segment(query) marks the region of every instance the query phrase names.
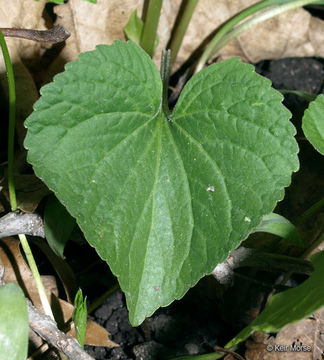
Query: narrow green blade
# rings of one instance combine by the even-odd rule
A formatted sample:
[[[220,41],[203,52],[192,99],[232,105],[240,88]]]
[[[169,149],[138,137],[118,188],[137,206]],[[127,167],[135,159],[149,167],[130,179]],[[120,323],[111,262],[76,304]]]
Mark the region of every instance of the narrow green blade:
[[[311,256],[311,260],[315,268],[315,270],[307,280],[297,287],[280,293],[272,297],[269,304],[265,309],[250,325],[245,328],[225,346],[230,348],[247,339],[254,331],[271,332],[277,332],[286,325],[290,323],[296,322],[310,315],[319,309],[324,305],[324,251]]]

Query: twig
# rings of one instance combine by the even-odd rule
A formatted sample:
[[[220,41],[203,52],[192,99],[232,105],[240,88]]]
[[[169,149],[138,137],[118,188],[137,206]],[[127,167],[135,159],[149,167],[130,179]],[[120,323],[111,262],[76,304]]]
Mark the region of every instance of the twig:
[[[21,234],[23,234],[42,237],[43,239],[45,236],[44,231],[43,222],[40,216],[36,214],[21,214],[12,212],[0,218],[0,238]]]
[[[48,316],[39,312],[32,304],[30,300],[26,299],[27,308],[30,328],[44,340],[51,345],[67,356],[68,356],[70,360],[95,360],[84,351],[76,340],[68,336],[57,328],[56,322]],[[0,286],[4,285],[3,279],[5,270],[0,257]]]
[[[36,309],[28,299],[26,299],[29,320],[30,328],[40,336],[44,340],[57,349],[69,357],[70,360],[95,360],[84,351],[76,340],[68,336],[57,328],[57,326],[53,320],[48,316],[41,313]]]
[[[1,28],[2,33],[6,37],[16,37],[41,42],[47,42],[53,44],[59,43],[64,41],[71,35],[62,25],[58,25],[53,28],[48,30],[37,30],[29,29],[7,28]]]
[[[8,136],[8,187],[10,204],[12,212],[17,210],[17,204],[15,188],[14,175],[14,145],[15,125],[16,103],[15,81],[12,62],[11,61],[8,48],[4,37],[2,32],[0,30],[0,44],[5,65],[7,74],[8,82],[9,117]]]
[[[228,349],[226,349],[216,345],[217,346],[214,346],[215,353],[216,352],[218,352],[232,355],[233,357],[238,359],[240,360],[244,360],[244,358],[235,352],[232,351]]]
[[[216,266],[212,273],[212,274],[222,285],[229,285],[232,281],[234,273],[234,269],[245,266],[253,267],[257,267],[268,270],[292,271],[300,273],[311,273],[313,270],[311,263],[302,259],[290,257],[288,256],[277,254],[262,252],[258,250],[241,247],[230,253],[230,256],[222,263]]]

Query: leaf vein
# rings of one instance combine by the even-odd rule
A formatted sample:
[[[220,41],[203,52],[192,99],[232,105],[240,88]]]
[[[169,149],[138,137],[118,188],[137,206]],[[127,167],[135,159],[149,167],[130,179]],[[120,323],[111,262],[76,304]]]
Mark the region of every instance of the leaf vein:
[[[224,192],[226,195],[229,205],[229,210],[231,221],[232,219],[232,214],[231,216],[232,207],[232,203],[227,186],[226,182],[225,177],[220,168],[216,162],[210,155],[204,147],[200,144],[198,140],[196,139],[182,127],[178,124],[176,123],[177,122],[173,123],[185,136],[189,138],[190,141],[196,145],[201,151],[201,152],[212,165],[214,169],[220,176],[224,190]],[[232,221],[230,225],[232,229]]]

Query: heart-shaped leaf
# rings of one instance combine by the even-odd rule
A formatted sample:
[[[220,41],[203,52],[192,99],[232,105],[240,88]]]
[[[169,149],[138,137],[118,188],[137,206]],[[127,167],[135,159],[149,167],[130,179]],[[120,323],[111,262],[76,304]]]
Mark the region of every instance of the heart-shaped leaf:
[[[68,64],[64,73],[56,76],[54,82],[42,88],[42,97],[35,105],[35,111],[27,121],[28,132],[25,145],[29,152],[28,158],[38,175],[55,193],[58,198],[76,219],[87,240],[108,263],[126,295],[132,325],[138,325],[160,306],[164,306],[179,298],[204,275],[209,273],[260,223],[262,216],[272,211],[277,201],[283,198],[284,189],[290,182],[291,173],[298,168],[297,145],[293,137],[295,130],[289,121],[290,112],[281,105],[282,96],[270,87],[270,81],[256,75],[252,66],[233,59],[211,66],[194,76],[184,88],[173,114],[167,115],[163,113],[161,104],[162,86],[158,71],[148,55],[133,42],[116,42],[110,46],[98,46],[95,51],[81,54],[79,60]]]

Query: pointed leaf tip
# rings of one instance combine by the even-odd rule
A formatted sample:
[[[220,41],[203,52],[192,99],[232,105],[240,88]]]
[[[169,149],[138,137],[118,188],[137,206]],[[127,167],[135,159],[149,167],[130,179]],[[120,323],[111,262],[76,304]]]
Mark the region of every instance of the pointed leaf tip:
[[[284,187],[289,185],[292,172],[298,168],[297,145],[294,139],[295,129],[289,121],[290,113],[281,103],[283,97],[270,87],[270,82],[256,74],[251,66],[233,59],[210,66],[193,77],[184,88],[172,116],[173,123],[160,110],[162,88],[160,76],[155,65],[143,50],[132,42],[117,42],[110,46],[102,45],[92,52],[84,53],[50,84],[43,87],[43,95],[36,105],[34,113],[27,120],[28,132],[25,145],[29,150],[28,158],[38,176],[42,178],[77,221],[89,242],[110,266],[125,293],[132,324],[138,325],[158,308],[178,299],[203,276],[211,272],[217,264],[225,259],[230,251],[236,248],[260,222],[263,216],[271,212],[277,201],[283,198]]]

